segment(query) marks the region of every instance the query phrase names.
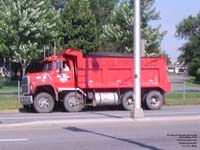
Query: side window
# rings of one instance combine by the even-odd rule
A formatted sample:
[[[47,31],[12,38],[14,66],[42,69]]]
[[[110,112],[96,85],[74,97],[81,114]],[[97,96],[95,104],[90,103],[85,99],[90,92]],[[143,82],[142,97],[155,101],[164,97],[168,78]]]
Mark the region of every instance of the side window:
[[[62,67],[62,62],[60,61],[56,61],[56,70],[58,71],[62,69],[62,68],[61,65]]]
[[[70,71],[70,69],[69,62],[63,62],[63,70],[66,71]]]

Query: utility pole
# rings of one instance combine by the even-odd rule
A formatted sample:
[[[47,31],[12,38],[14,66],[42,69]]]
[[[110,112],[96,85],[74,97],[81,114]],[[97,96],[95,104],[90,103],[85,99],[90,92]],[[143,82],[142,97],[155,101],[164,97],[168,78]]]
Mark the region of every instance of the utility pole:
[[[45,61],[46,55],[46,47],[44,45],[43,52],[43,58]]]
[[[133,109],[132,109],[130,114],[132,118],[140,118],[144,117],[144,113],[142,108],[141,107],[141,34],[140,27],[141,29],[140,20],[141,20],[140,13],[140,4],[141,6],[140,0],[134,0],[134,77],[134,104]]]
[[[56,43],[54,39],[54,50],[53,48],[54,52],[54,58],[56,55]]]

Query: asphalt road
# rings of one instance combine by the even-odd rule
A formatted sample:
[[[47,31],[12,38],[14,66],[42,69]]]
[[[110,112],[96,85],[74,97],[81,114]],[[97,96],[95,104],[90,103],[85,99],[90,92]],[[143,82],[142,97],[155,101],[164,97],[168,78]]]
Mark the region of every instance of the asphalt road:
[[[147,122],[121,123],[101,124],[69,125],[71,126],[65,125],[61,127],[44,127],[32,128],[28,127],[20,128],[4,129],[0,129],[0,149],[3,150],[199,150],[200,146],[200,119],[195,121],[180,121],[158,122]]]
[[[174,75],[170,75],[168,76],[170,83],[171,81],[171,91],[176,92],[184,92],[182,91],[193,92],[191,91],[195,92],[199,92],[200,90],[200,85],[198,85],[192,86],[187,84],[187,80],[189,80],[189,79],[188,75],[184,74],[185,73],[181,73],[179,74]]]
[[[130,112],[126,111],[113,110],[111,111],[104,110],[102,111],[93,109],[78,113],[55,112],[47,114],[27,113],[0,113],[0,150],[77,150],[155,150],[200,150],[200,106],[196,106],[182,106],[164,107],[158,111],[144,111],[145,117],[140,119],[134,119],[130,118]]]

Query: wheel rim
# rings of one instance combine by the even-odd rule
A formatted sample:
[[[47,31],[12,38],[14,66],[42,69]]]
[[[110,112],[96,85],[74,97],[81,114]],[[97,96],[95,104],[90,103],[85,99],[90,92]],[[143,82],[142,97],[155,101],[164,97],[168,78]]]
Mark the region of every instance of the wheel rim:
[[[133,98],[132,97],[128,97],[126,101],[126,105],[128,106],[132,106],[134,103]]]
[[[151,105],[156,107],[160,105],[160,102],[158,97],[154,96],[152,98],[151,96],[150,103]]]
[[[48,108],[49,106],[49,102],[48,98],[41,98],[38,103],[40,108]]]
[[[68,100],[68,102],[69,106],[73,108],[75,108],[80,107],[80,100],[78,98],[72,97]]]

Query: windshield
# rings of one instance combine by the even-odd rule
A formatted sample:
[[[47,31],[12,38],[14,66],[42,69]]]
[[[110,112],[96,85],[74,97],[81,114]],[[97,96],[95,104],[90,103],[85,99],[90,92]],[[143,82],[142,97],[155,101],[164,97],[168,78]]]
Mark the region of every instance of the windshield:
[[[31,63],[26,67],[25,74],[30,73],[41,72],[42,70],[42,64],[37,62],[33,62]]]
[[[33,62],[31,63],[26,67],[25,74],[30,73],[43,72],[52,70],[53,63],[51,62],[53,61],[49,61],[47,62],[40,63],[36,62]]]
[[[43,71],[48,71],[52,70],[52,62],[45,62],[43,65]]]

